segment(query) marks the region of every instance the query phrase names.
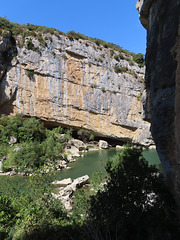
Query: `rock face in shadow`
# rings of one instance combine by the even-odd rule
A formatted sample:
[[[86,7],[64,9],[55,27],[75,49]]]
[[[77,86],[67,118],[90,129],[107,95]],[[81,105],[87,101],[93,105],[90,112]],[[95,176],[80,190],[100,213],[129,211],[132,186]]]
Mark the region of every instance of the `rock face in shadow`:
[[[147,92],[145,106],[145,119],[151,122],[151,132],[156,145],[159,156],[166,172],[170,177],[171,184],[178,199],[180,198],[180,143],[179,145],[180,137],[180,60],[180,42],[179,38],[180,32],[180,0],[139,0],[136,6],[139,11],[141,21],[143,25],[147,30],[147,41],[146,64],[146,68],[145,83]]]
[[[140,143],[144,145],[149,145],[153,143],[149,129],[150,125],[149,122],[143,120],[143,110],[141,100],[142,93],[144,89],[144,76],[145,68],[137,66],[139,65],[132,61],[132,56],[128,56],[122,51],[121,56],[114,58],[120,53],[108,48],[102,47],[88,40],[77,39],[70,39],[66,36],[62,35],[41,34],[46,44],[42,46],[36,37],[31,36],[27,37],[23,40],[21,36],[16,37],[17,53],[10,63],[2,67],[5,73],[0,77],[0,114],[11,114],[22,113],[28,116],[34,116],[43,120],[50,125],[56,125],[71,126],[77,129],[83,128],[89,130],[96,136],[112,138],[135,143]],[[5,47],[1,47],[8,38],[1,39],[0,46],[0,50]],[[33,49],[27,46],[30,41]],[[7,48],[11,48],[10,44]]]

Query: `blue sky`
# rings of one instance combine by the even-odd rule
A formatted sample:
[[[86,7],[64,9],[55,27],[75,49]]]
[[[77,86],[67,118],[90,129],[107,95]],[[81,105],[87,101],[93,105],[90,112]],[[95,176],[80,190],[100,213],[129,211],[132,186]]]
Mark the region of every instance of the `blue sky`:
[[[128,50],[136,53],[140,52],[145,54],[146,44],[146,32],[140,23],[137,10],[136,9],[136,0],[91,0],[89,1],[83,0],[31,0],[27,1],[21,0],[8,0],[4,1],[1,1],[0,12],[1,17],[6,17],[13,22],[17,22],[21,24],[25,23],[29,23],[57,28],[61,31],[66,32],[73,30],[91,37],[99,38],[105,41],[115,43]]]

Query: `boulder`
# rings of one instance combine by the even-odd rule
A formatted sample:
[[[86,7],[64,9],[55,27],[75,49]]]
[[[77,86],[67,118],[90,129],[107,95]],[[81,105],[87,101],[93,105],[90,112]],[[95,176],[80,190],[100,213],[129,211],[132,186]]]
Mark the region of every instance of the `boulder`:
[[[52,193],[52,196],[56,198],[56,199],[60,199],[66,210],[68,211],[72,210],[72,208],[73,202],[71,198],[73,193],[74,192],[79,188],[83,186],[84,184],[88,183],[89,179],[89,177],[90,176],[86,175],[78,178],[73,181],[71,179],[71,178],[56,182],[54,183],[56,184],[60,182],[62,185],[62,182],[71,182],[73,183],[70,184],[63,188],[64,187],[59,188],[59,194],[56,194]]]
[[[75,146],[78,150],[78,151],[82,151],[87,149],[87,146],[81,141],[77,139],[71,139],[69,142],[70,145],[71,143],[71,146]]]
[[[17,140],[14,136],[10,136],[10,141],[8,143],[11,145],[15,144],[17,141]]]
[[[68,185],[62,189],[59,193],[60,196],[62,197],[67,196],[71,197],[74,191],[73,190],[71,185]]]
[[[77,190],[75,189],[81,188],[81,187],[89,182],[89,176],[87,175],[80,177],[74,180],[72,184],[71,185],[71,186],[74,192],[75,191]]]
[[[116,149],[123,149],[123,146],[117,145],[116,144]]]
[[[72,179],[70,178],[66,178],[68,179],[64,179],[60,181],[55,181],[51,183],[54,185],[68,185],[72,183]]]
[[[2,172],[2,161],[0,161],[0,172]]]
[[[151,145],[150,147],[149,145],[149,149],[156,149],[156,145]]]
[[[10,176],[13,176],[18,174],[14,171],[11,171],[10,174]]]
[[[73,207],[71,206],[73,206],[73,202],[71,198],[69,197],[64,197],[66,198],[61,198],[61,201],[67,211],[71,211]]]
[[[100,140],[99,143],[99,148],[102,149],[108,149],[108,147],[109,147],[107,142],[103,140]]]

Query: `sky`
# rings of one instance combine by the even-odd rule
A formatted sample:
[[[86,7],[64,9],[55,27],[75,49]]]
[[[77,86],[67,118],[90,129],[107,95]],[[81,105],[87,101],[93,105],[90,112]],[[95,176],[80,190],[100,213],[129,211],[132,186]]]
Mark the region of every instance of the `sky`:
[[[124,49],[126,49],[132,52],[145,54],[146,48],[146,31],[141,24],[139,20],[138,12],[136,9],[136,0],[91,0],[89,1],[83,0],[31,0],[27,1],[23,0],[7,0],[5,1],[1,1],[0,12],[0,17],[7,17],[12,22],[16,22],[20,24],[24,24],[28,23],[56,28],[63,32],[67,32],[71,30],[82,33],[87,36],[101,39],[107,42],[111,42],[120,46]]]

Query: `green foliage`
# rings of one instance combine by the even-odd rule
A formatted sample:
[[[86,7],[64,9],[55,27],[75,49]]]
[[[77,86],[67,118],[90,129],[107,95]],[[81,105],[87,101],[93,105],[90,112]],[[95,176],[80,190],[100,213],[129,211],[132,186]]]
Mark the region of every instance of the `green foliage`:
[[[29,50],[35,51],[39,53],[40,54],[41,54],[40,49],[37,47],[35,47],[31,39],[29,40],[27,40],[26,43],[26,49]]]
[[[83,34],[74,32],[75,31],[70,31],[68,32],[67,33],[67,37],[72,41],[74,39],[79,40],[80,39],[84,39],[85,41],[86,38]]]
[[[62,58],[65,60],[67,60],[67,56],[66,55],[62,55]]]
[[[46,43],[43,37],[41,32],[39,32],[37,36],[39,42],[41,46],[46,46]]]
[[[42,141],[45,137],[44,127],[43,126],[38,119],[32,118],[27,118],[23,115],[22,114],[18,114],[18,115],[10,117],[8,117],[4,115],[1,116],[0,121],[0,143],[7,143],[10,141],[10,137],[12,136],[16,138],[18,143],[20,143],[26,141]]]
[[[92,134],[90,134],[89,139],[90,141],[94,141],[95,136]]]
[[[43,126],[38,119],[32,118],[28,118],[21,114],[17,114],[19,115],[8,117],[3,115],[0,119],[0,157],[6,156],[6,158],[3,162],[3,171],[7,171],[12,169],[12,168],[19,172],[31,172],[35,168],[39,168],[45,164],[48,165],[50,161],[52,165],[58,160],[62,158],[63,147],[63,143],[71,139],[72,129],[63,130],[61,127],[55,128],[52,130],[46,130]],[[15,143],[9,144],[11,137],[15,138]],[[62,139],[60,136],[63,131],[66,132],[65,133]]]
[[[81,129],[77,131],[77,134],[80,139],[85,142],[89,141],[94,140],[94,136],[95,135],[91,134],[91,132],[85,129]]]
[[[131,66],[135,65],[133,64],[135,63],[131,60],[129,60],[130,67]]]
[[[44,165],[47,160],[44,155],[42,144],[38,142],[30,142],[28,143],[24,143],[20,145],[20,149],[18,151],[14,151],[13,154],[11,152],[11,156],[7,155],[7,159],[5,162],[9,160],[9,159],[13,159],[15,163],[16,168],[21,172],[28,172],[32,171],[32,169],[38,168]]]
[[[103,190],[104,186],[105,185],[102,183],[106,183],[107,179],[107,172],[101,171],[95,171],[97,172],[93,173],[92,177],[91,182],[90,182],[94,193],[94,191],[96,192],[100,190]]]
[[[95,84],[91,84],[90,87],[92,88],[96,88],[98,86]]]
[[[114,54],[114,50],[112,49],[110,49],[110,56],[112,57]]]
[[[12,227],[15,223],[16,219],[16,215],[17,213],[15,208],[13,207],[11,199],[7,196],[4,195],[0,193],[0,239],[8,239],[8,234]]]
[[[117,73],[121,73],[121,67],[120,67],[117,65],[114,66],[114,71]]]
[[[117,65],[114,66],[114,70],[117,74],[118,73],[128,72],[129,71],[128,67],[121,67]]]
[[[9,182],[7,180],[8,188],[3,189],[4,193],[0,193],[0,238],[4,240],[29,240],[33,239],[44,240],[52,239],[80,240],[87,239],[91,240],[96,239],[110,239],[135,240],[154,239],[161,240],[178,239],[179,235],[178,221],[175,215],[175,204],[172,198],[156,168],[148,165],[143,156],[141,149],[131,148],[126,146],[118,155],[107,161],[106,168],[107,173],[97,172],[93,175],[90,187],[91,191],[84,188],[77,191],[74,196],[74,208],[71,214],[67,214],[64,210],[60,201],[52,197],[50,184],[52,180],[52,172],[49,174],[45,174],[45,167],[35,171],[33,176],[28,178],[26,190],[16,190],[9,186]],[[62,128],[57,128],[56,130],[48,131],[47,136],[58,139],[57,134],[63,132]]]
[[[101,90],[104,94],[106,92],[105,88],[101,88]]]
[[[118,54],[115,54],[114,57],[115,60],[118,61],[119,61],[119,57]]]
[[[157,173],[157,169],[151,165],[149,168],[148,164],[143,157],[140,149],[136,149],[125,147],[118,155],[108,161],[106,166],[106,170],[110,178],[107,180],[103,190],[98,192],[97,194],[91,197],[90,206],[91,206],[87,214],[89,217],[87,221],[87,228],[92,228],[90,234],[95,235],[101,239],[113,239],[139,239],[137,240],[146,239],[169,239],[169,235],[178,237],[179,231],[177,224],[177,220],[174,211],[174,202],[161,177]],[[152,201],[148,200],[150,196],[154,196]]]
[[[19,35],[21,35],[24,43],[26,37],[31,36],[35,37],[38,39],[41,46],[46,46],[47,35],[44,39],[42,34],[47,34],[62,35],[67,36],[72,42],[75,38],[77,40],[81,39],[90,41],[94,43],[98,46],[101,51],[103,46],[105,48],[110,48],[110,53],[111,57],[113,56],[115,52],[113,52],[118,50],[119,54],[116,53],[116,55],[115,59],[119,62],[119,59],[124,59],[128,60],[128,56],[133,56],[133,60],[137,62],[140,67],[145,65],[144,64],[144,60],[142,61],[143,54],[135,54],[126,50],[119,46],[115,44],[108,42],[106,42],[100,39],[94,38],[89,37],[82,34],[74,31],[70,31],[66,33],[63,33],[63,32],[56,29],[43,26],[35,25],[29,23],[21,25],[19,24],[10,22],[7,18],[4,18],[0,17],[0,29],[4,30],[5,31],[11,31],[12,33],[15,37]],[[40,54],[40,51],[38,47],[34,47],[31,42],[26,45],[27,49],[39,52]],[[52,41],[52,37],[49,37],[50,41]]]
[[[75,218],[77,222],[78,222],[81,226],[86,218],[87,208],[88,210],[90,206],[89,203],[89,193],[83,188],[75,192],[74,197],[73,215],[73,218]]]
[[[26,43],[26,48],[29,50],[33,50],[34,46],[33,42],[31,41],[33,40],[27,40]]]
[[[26,75],[30,78],[28,79],[33,79],[34,75],[34,71],[32,70],[25,70]]]
[[[100,58],[98,58],[97,61],[101,63],[104,61]]]
[[[141,92],[139,96],[137,96],[137,98],[140,102],[142,98],[142,94]]]
[[[145,64],[145,62],[144,57],[142,53],[137,53],[139,54],[133,54],[133,60],[134,62],[135,60],[136,64],[137,62],[139,67],[143,67]]]
[[[53,235],[61,237],[57,239],[70,239],[66,231],[66,227],[71,226],[71,221],[64,210],[60,200],[53,198],[51,192],[52,190],[49,185],[52,180],[52,174],[44,174],[43,168],[38,171],[34,172],[33,176],[28,180],[26,187],[26,191],[20,191],[17,196],[16,192],[10,193],[11,197],[7,197],[7,194],[0,194],[0,236],[2,240],[20,240],[40,239],[38,240],[48,239]]]

